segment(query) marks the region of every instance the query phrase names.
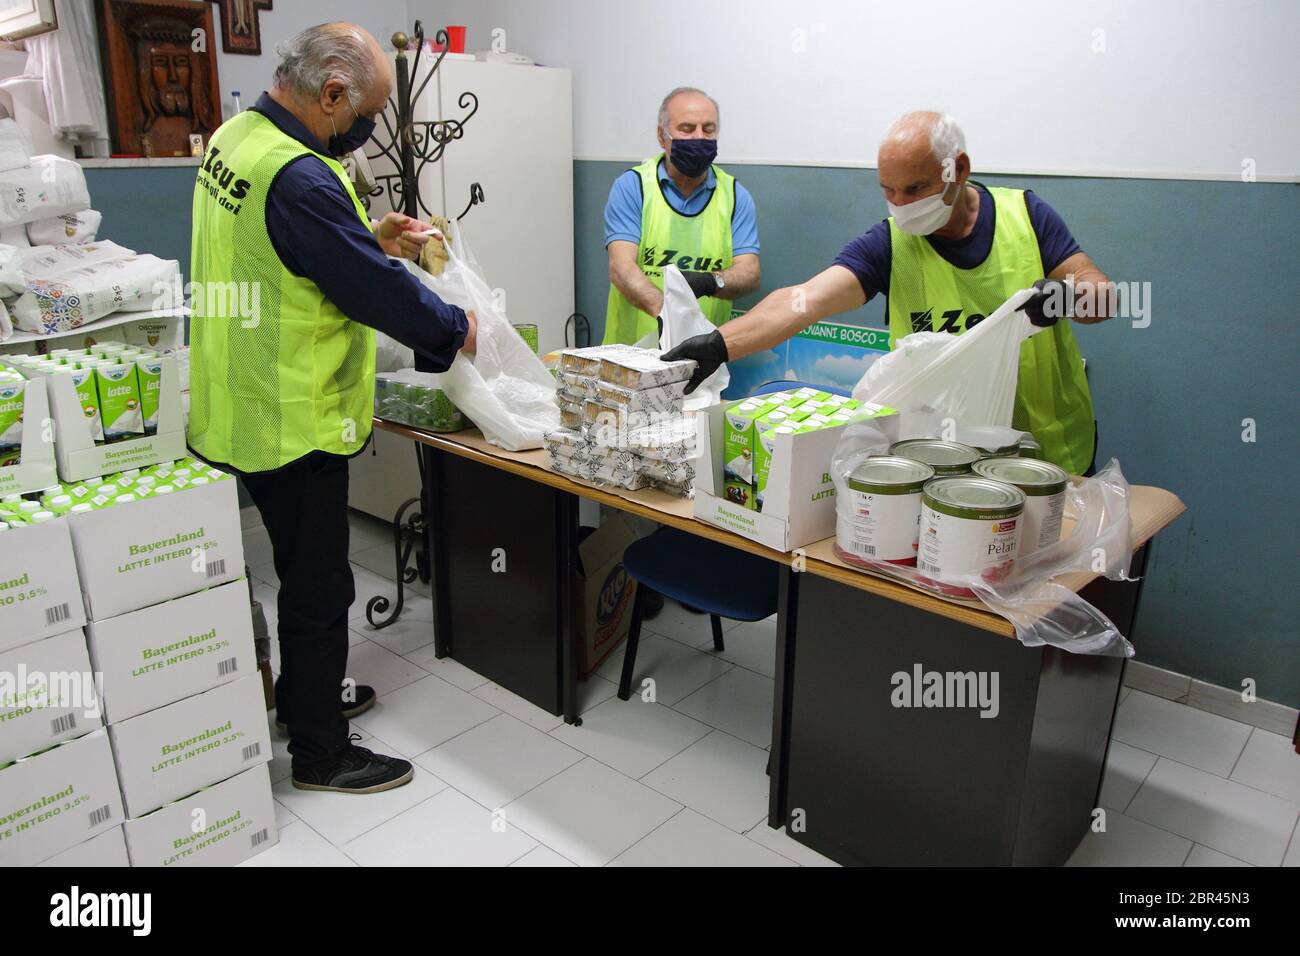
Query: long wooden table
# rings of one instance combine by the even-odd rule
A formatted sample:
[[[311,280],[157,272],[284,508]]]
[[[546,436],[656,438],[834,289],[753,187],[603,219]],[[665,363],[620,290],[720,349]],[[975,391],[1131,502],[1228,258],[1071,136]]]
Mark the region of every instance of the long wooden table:
[[[439,435],[376,419],[376,426],[416,442],[424,461],[423,505],[432,562],[435,648],[570,723],[581,724],[576,704],[577,671],[572,638],[579,496],[755,554],[781,564],[769,823],[842,863],[1057,864],[1065,860],[1085,831],[1097,798],[1122,675],[1123,659],[1072,654],[1058,648],[1022,646],[1010,622],[975,602],[942,598],[838,560],[831,538],[785,554],[692,517],[692,503],[656,490],[628,491],[597,486],[550,470],[544,451],[508,452],[491,445],[475,430]],[[1149,541],[1185,509],[1175,494],[1156,488],[1132,486],[1133,582],[1114,582],[1089,574],[1057,579],[1101,608],[1131,640]],[[999,675],[998,718],[982,718],[970,708],[901,708],[891,704],[893,682],[919,665],[928,673]]]

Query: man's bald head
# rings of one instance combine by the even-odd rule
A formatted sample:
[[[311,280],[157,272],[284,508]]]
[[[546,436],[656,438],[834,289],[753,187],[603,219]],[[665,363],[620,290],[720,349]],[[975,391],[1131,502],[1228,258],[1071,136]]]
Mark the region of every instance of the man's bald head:
[[[343,22],[331,22],[307,28],[276,48],[282,60],[275,70],[274,83],[277,88],[304,103],[319,101],[327,112],[331,112],[341,96],[349,96],[359,115],[369,115],[382,110],[392,92],[394,83],[391,65],[376,39],[363,27]]]
[[[948,184],[963,183],[969,178],[970,166],[963,132],[951,116],[934,111],[913,111],[903,115],[890,126],[880,145],[877,165],[879,179],[887,201],[900,206],[947,189]]]

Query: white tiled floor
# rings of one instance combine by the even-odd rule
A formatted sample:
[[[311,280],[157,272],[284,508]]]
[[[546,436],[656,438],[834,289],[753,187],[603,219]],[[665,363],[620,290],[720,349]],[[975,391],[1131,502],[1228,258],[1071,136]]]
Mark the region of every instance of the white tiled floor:
[[[835,864],[766,824],[775,619],[748,625],[726,622],[726,651],[715,654],[707,616],[689,613],[673,602],[643,630],[632,699],[623,703],[614,696],[623,661],[620,649],[578,688],[584,725],[572,727],[453,661],[434,657],[432,607],[426,585],[409,592],[401,621],[377,632],[365,621],[365,603],[376,594],[395,595],[389,525],[353,513],[351,552],[356,581],[348,674],[380,691],[379,704],[352,724],[370,749],[410,758],[417,769],[412,784],[383,794],[357,797],[299,791],[292,788],[286,743],[276,736],[271,773],[281,828],[280,844],[248,863],[260,866],[434,865],[443,864],[534,866],[645,865],[825,866]],[[1300,866],[1300,761],[1285,737],[1127,688],[1122,695],[1101,795],[1105,828],[1084,838],[1070,865]],[[277,583],[264,530],[255,523],[244,530],[257,594],[274,636]],[[642,700],[642,679],[654,677],[653,700]]]

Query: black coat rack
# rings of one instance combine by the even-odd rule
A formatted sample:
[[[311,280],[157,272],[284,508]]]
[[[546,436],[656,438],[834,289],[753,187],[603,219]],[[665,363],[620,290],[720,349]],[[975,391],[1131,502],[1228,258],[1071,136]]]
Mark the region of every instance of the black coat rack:
[[[395,171],[376,176],[373,188],[360,198],[368,210],[372,198],[385,196],[390,206],[414,218],[435,215],[420,192],[420,177],[426,166],[440,161],[448,145],[463,137],[465,126],[478,110],[478,97],[471,91],[462,92],[456,103],[466,113],[459,119],[415,121],[414,107],[439,69],[449,47],[447,31],[439,29],[434,40],[442,48],[427,75],[413,91],[412,84],[425,51],[423,24],[417,19],[411,36],[403,32],[394,33],[396,88],[389,102],[395,119],[390,119],[387,109],[382,115],[382,130],[378,126],[367,145],[378,149],[374,154],[366,153],[367,160],[387,159]],[[427,533],[418,495],[403,502],[393,518],[397,594],[394,602],[382,594],[369,599],[366,606],[366,619],[376,630],[397,621],[404,607],[404,588],[418,577],[426,584],[432,579]],[[469,201],[456,220],[462,220],[474,206],[486,200],[480,183],[471,183]],[[425,460],[417,445],[415,449],[420,472],[421,489],[425,482]],[[414,42],[414,55],[409,59],[407,51]],[[417,566],[408,568],[413,553]]]

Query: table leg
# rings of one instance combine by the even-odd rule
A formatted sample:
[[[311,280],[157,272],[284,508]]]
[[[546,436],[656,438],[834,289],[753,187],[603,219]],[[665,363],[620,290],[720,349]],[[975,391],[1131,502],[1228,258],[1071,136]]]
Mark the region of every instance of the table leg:
[[[427,512],[432,562],[436,653],[448,656],[552,714],[563,714],[566,722],[577,723],[576,656],[572,645],[577,526],[577,498],[572,494],[445,452],[430,448],[426,471]]]

